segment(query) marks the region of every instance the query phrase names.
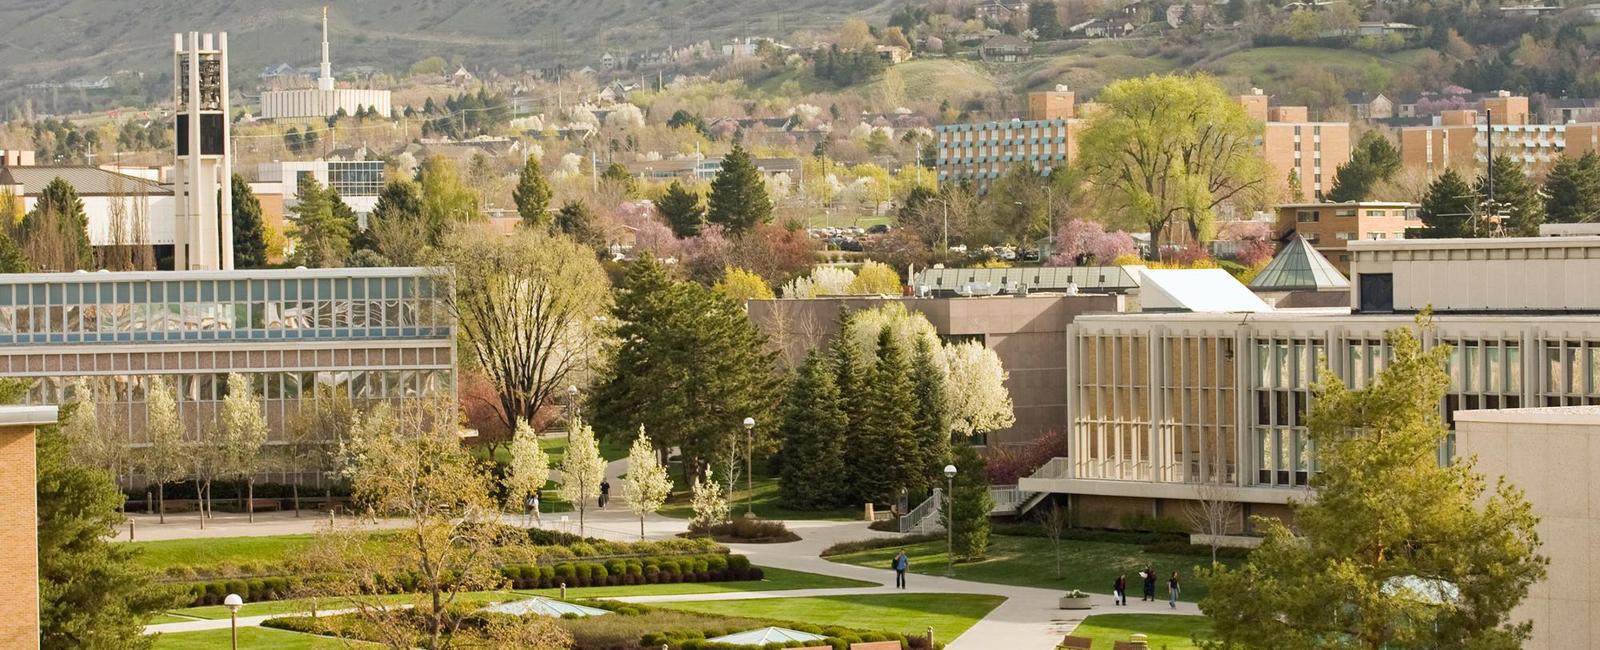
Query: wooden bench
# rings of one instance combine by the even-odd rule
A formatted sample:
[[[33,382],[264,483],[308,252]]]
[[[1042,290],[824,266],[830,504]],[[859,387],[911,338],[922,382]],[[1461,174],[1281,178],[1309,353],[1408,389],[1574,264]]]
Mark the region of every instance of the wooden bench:
[[[1136,643],[1129,641],[1114,641],[1113,650],[1148,650],[1148,646],[1141,643]]]
[[[876,642],[868,642],[854,643],[849,646],[850,650],[901,650],[901,645],[899,641],[880,641]]]
[[[1057,647],[1060,648],[1079,650],[1089,650],[1092,646],[1092,639],[1067,635]]]

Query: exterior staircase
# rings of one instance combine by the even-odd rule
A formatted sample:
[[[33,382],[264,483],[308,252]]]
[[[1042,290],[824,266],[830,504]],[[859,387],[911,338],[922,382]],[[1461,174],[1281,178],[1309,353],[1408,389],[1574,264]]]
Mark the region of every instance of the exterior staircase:
[[[942,488],[935,488],[928,498],[905,515],[899,518],[898,524],[899,532],[910,534],[928,534],[943,531],[944,527],[941,521],[941,516],[944,494]]]

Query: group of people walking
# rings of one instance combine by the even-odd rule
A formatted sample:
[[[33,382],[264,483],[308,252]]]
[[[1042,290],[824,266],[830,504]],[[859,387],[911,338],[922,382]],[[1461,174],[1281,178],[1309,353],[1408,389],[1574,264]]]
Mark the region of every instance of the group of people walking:
[[[536,489],[528,495],[524,502],[525,510],[525,525],[531,525],[535,523],[540,523],[540,509],[541,490]],[[604,510],[609,500],[610,485],[609,481],[602,481],[597,501],[599,507]]]
[[[1158,577],[1153,568],[1147,565],[1139,574],[1142,581],[1143,591],[1142,601],[1157,601],[1157,585]],[[1117,576],[1113,586],[1114,605],[1126,606],[1127,602],[1127,583],[1126,574]],[[1180,581],[1178,573],[1174,570],[1167,581],[1169,600],[1169,606],[1174,609],[1180,593]]]

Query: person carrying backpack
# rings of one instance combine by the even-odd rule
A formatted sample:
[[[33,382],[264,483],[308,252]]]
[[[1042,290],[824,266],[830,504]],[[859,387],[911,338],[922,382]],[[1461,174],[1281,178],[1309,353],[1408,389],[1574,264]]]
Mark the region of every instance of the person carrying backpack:
[[[909,560],[907,555],[902,549],[892,561],[892,567],[896,574],[896,588],[901,589],[906,589],[906,575],[909,565]]]

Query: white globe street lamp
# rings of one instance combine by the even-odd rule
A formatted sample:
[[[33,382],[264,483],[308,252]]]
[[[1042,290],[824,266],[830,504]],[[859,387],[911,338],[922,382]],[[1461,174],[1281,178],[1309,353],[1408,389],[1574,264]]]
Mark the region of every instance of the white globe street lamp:
[[[945,503],[945,516],[947,527],[947,577],[953,576],[953,564],[954,560],[953,545],[953,532],[955,525],[955,519],[953,507],[953,480],[957,473],[957,468],[952,464],[947,464],[943,471],[947,479],[947,487]]]
[[[753,431],[756,421],[751,417],[747,417],[742,421],[746,434],[746,444],[747,504],[746,519],[753,519],[753,482],[752,465]]]
[[[228,594],[225,598],[223,603],[230,611],[231,640],[233,650],[237,650],[237,613],[244,603],[242,597],[237,594]]]

